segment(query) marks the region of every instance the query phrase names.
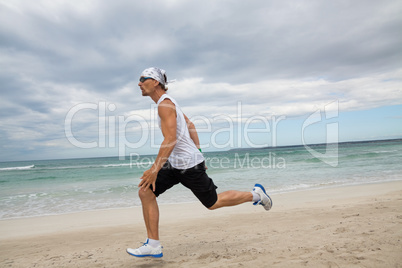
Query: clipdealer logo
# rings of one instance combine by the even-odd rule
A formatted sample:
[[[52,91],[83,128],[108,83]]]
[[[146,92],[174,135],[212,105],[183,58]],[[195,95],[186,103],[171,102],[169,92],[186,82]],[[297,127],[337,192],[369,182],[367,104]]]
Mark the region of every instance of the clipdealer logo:
[[[158,137],[159,129],[156,124],[157,120],[157,105],[152,103],[146,113],[123,115],[108,115],[116,110],[116,105],[112,103],[110,105],[102,101],[98,103],[81,103],[74,106],[67,112],[64,123],[65,127],[65,135],[67,139],[73,146],[86,149],[101,148],[117,148],[120,159],[125,159],[127,148],[136,149],[146,146],[155,149],[159,149]],[[210,138],[200,145],[203,149],[212,147],[216,149],[235,148],[242,148],[244,144],[248,148],[256,148],[268,146],[267,139],[253,139],[253,135],[270,135],[272,140],[272,145],[276,147],[278,124],[286,118],[285,116],[270,116],[270,118],[261,115],[245,116],[242,112],[242,106],[240,101],[237,105],[236,114],[232,115],[219,114],[211,117],[201,116],[195,116],[189,119],[198,123],[197,132],[200,134],[206,133],[210,134]],[[97,132],[97,135],[87,136],[77,133],[73,131],[73,123],[78,125],[84,121],[88,122],[88,116],[93,119],[91,133]],[[128,134],[138,139],[134,142],[128,138]],[[252,127],[257,123],[262,127],[256,128]],[[179,136],[185,134],[179,132]],[[131,131],[135,128],[135,132]],[[96,128],[93,126],[97,124]]]
[[[157,142],[159,130],[156,124],[157,118],[157,105],[153,104],[145,114],[109,115],[117,109],[115,104],[102,101],[98,103],[81,103],[74,106],[67,113],[65,119],[65,136],[73,146],[86,149],[97,148],[117,148],[120,160],[126,159],[127,148],[136,149],[148,145],[152,148],[159,148],[160,144]],[[231,116],[227,115],[216,115],[210,118],[199,115],[189,119],[195,120],[202,126],[196,129],[198,133],[210,133],[210,139],[200,146],[204,148],[241,148],[243,144],[250,148],[259,148],[268,146],[267,139],[252,140],[253,134],[270,135],[272,147],[277,147],[277,140],[278,124],[287,118],[283,115],[267,118],[260,115],[245,117],[242,112],[241,102],[238,102],[236,114]],[[305,148],[312,156],[333,167],[338,166],[338,123],[339,105],[338,101],[334,101],[311,113],[303,123],[301,130],[302,143]],[[325,123],[325,152],[316,148],[306,142],[306,130],[315,125],[320,127]],[[73,120],[77,123],[89,122],[93,124],[91,132],[97,132],[97,136],[83,136],[73,132]],[[270,155],[263,164],[268,163],[272,166],[273,161],[277,156]],[[128,133],[138,139],[134,142],[127,138]],[[256,123],[260,123],[261,128],[251,127]],[[88,116],[97,122],[87,120]],[[214,125],[220,125],[219,129]],[[248,162],[247,156],[244,161]],[[221,141],[224,136],[226,140]],[[252,161],[250,165],[255,165]],[[276,166],[280,161],[273,165]],[[135,132],[131,131],[135,128]]]

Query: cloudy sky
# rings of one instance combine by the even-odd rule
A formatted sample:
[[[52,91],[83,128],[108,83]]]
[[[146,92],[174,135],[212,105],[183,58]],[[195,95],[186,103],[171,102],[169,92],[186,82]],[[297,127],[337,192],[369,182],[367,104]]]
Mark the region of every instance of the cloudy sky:
[[[0,161],[107,156],[133,153],[148,154],[156,153],[162,137],[154,123],[152,99],[142,97],[137,85],[140,73],[147,67],[156,66],[167,70],[168,79],[176,79],[176,83],[171,83],[168,91],[180,104],[182,109],[197,125],[204,151],[225,150],[235,147],[255,147],[360,140],[402,138],[402,3],[396,0],[310,1],[259,0],[253,1],[186,1],[182,0],[138,1],[127,0],[105,1],[0,0],[0,146],[1,150]]]

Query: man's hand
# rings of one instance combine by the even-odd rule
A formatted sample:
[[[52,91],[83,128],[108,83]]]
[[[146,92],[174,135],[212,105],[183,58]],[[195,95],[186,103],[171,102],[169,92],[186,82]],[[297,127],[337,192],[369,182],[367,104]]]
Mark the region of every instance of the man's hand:
[[[140,178],[141,180],[140,184],[137,186],[139,187],[143,190],[146,191],[152,184],[152,190],[155,191],[156,187],[155,185],[158,172],[154,171],[154,169],[150,168],[152,169],[147,170],[144,172],[142,177]]]

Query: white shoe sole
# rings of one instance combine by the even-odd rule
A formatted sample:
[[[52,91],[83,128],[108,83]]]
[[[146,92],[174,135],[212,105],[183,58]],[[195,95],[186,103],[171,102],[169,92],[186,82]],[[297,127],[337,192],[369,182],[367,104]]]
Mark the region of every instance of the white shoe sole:
[[[161,252],[162,253],[150,254],[152,253],[146,254],[138,254],[134,253],[135,249],[127,248],[126,252],[130,255],[136,257],[142,258],[143,257],[148,257],[159,258],[163,257],[163,253]]]

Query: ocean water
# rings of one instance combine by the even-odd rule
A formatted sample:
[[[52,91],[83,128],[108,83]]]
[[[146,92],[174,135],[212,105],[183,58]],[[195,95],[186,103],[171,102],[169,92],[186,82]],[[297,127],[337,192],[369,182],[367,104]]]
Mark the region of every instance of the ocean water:
[[[243,149],[204,154],[208,168],[207,172],[218,187],[218,192],[232,189],[250,191],[256,182],[264,185],[269,193],[281,193],[311,189],[402,180],[402,140],[388,140],[384,141],[341,143],[337,145],[318,145],[307,148],[303,146],[293,146],[277,148],[255,149]],[[139,179],[144,171],[151,167],[155,156],[141,156],[135,155],[122,160],[116,157],[77,159],[7,162],[0,163],[0,219],[4,219],[59,214],[90,210],[119,208],[140,206],[140,201],[137,195]],[[159,203],[181,203],[198,201],[190,191],[181,185],[177,185],[158,198]]]

